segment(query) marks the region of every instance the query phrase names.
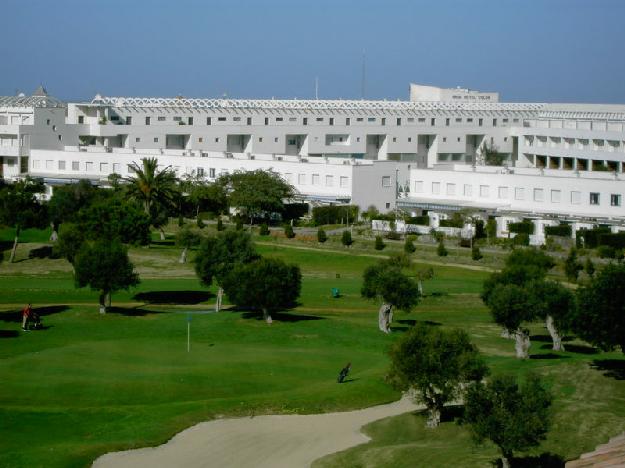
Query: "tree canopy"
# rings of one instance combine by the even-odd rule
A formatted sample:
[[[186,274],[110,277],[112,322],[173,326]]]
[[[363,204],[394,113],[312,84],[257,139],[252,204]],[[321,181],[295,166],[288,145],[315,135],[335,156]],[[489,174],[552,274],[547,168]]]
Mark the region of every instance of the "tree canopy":
[[[469,424],[474,441],[480,443],[487,439],[492,441],[501,451],[504,467],[508,466],[515,451],[524,451],[536,446],[545,438],[550,426],[550,406],[553,398],[537,376],[530,375],[520,386],[512,376],[497,376],[487,383],[476,381],[468,387],[463,418],[463,422]]]
[[[124,180],[128,182],[127,189],[129,196],[134,198],[142,203],[145,213],[151,216],[154,211],[154,205],[159,205],[166,208],[173,206],[176,198],[177,186],[177,180],[174,172],[169,166],[159,171],[157,158],[143,158],[140,165],[134,162],[131,165],[134,175]]]
[[[195,259],[195,270],[198,277],[205,286],[211,286],[214,279],[221,285],[226,277],[236,265],[248,263],[258,259],[259,255],[256,251],[250,235],[243,231],[236,231],[229,230],[220,232],[215,236],[203,239]]]
[[[588,284],[577,291],[578,306],[573,322],[573,329],[579,336],[594,345],[606,350],[620,346],[622,352],[625,353],[625,264],[610,264],[593,276]]]
[[[254,171],[236,171],[232,174],[224,175],[218,179],[218,183],[225,187],[231,206],[238,208],[243,214],[251,219],[257,218],[265,218],[272,213],[282,213],[284,209],[284,201],[293,198],[296,190],[278,174],[274,172],[259,169]]]
[[[270,312],[294,307],[301,291],[301,273],[298,266],[286,263],[279,259],[271,258],[261,258],[249,263],[238,263],[226,277],[223,282],[223,287],[230,300],[238,306],[262,310],[265,320],[270,321]]]
[[[364,298],[371,299],[381,300],[386,303],[401,310],[409,311],[418,304],[420,298],[416,281],[412,278],[403,273],[400,265],[387,261],[382,261],[377,264],[368,267],[363,274],[363,284],[361,290],[361,294]]]
[[[15,236],[10,258],[10,262],[14,261],[21,230],[30,227],[44,227],[47,217],[45,212],[45,208],[39,201],[38,195],[44,192],[44,186],[42,182],[28,177],[27,178],[18,180],[11,184],[4,185],[0,190],[0,223],[15,228]]]
[[[74,265],[76,286],[80,288],[88,286],[93,290],[100,291],[100,312],[105,314],[111,293],[124,289],[126,290],[139,283],[139,278],[134,270],[134,266],[130,261],[125,247],[117,240],[102,239],[97,241],[84,243],[76,255]]]
[[[91,184],[88,180],[81,179],[78,183],[55,187],[52,195],[48,203],[48,210],[50,221],[56,225],[61,223],[74,221],[79,211],[89,205],[98,195],[98,189]]]
[[[447,331],[440,328],[418,323],[397,341],[390,350],[391,366],[389,377],[392,383],[400,390],[414,390],[417,400],[424,403],[429,411],[428,427],[439,426],[441,413],[445,404],[461,397],[463,393],[462,387],[469,382],[481,380],[487,373],[488,369],[481,358],[477,349],[470,341],[468,334],[462,330],[456,329]]]

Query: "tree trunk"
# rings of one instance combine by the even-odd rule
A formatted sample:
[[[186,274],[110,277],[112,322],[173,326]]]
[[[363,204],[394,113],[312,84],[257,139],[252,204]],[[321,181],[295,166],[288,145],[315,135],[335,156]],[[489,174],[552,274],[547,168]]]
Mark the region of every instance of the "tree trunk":
[[[514,334],[515,341],[515,345],[516,357],[520,359],[528,359],[529,355],[528,351],[531,345],[528,331],[519,328]]]
[[[19,238],[17,234],[14,239],[14,242],[11,253],[9,263],[13,263],[15,259],[18,242]]]
[[[383,302],[379,310],[378,319],[379,325],[379,329],[385,333],[390,333],[390,325],[392,321],[392,305]]]
[[[222,300],[223,296],[223,292],[224,292],[222,287],[219,287],[218,290],[215,305],[215,312],[219,312],[221,309]],[[266,319],[265,315],[264,318]]]
[[[551,348],[555,351],[564,351],[565,349],[562,343],[562,338],[559,334],[554,322],[552,315],[547,315],[546,320],[546,327],[548,330],[553,342],[553,347]]]
[[[512,453],[503,453],[501,458],[502,464],[502,468],[509,468],[511,467]]]
[[[439,408],[437,407],[430,407],[432,408],[428,408],[428,419],[427,417],[426,427],[431,428],[435,428],[439,426],[440,424],[441,416],[441,412]]]
[[[56,242],[58,239],[58,233],[56,227],[54,223],[50,223],[51,230],[50,241],[51,242]]]
[[[269,324],[273,323],[272,322],[272,319],[270,315],[269,314],[268,310],[265,308],[262,309],[263,313],[263,317],[265,321]]]
[[[423,289],[422,280],[418,280],[418,287],[419,295],[422,296],[423,296]]]
[[[187,255],[188,251],[188,247],[185,247],[183,250],[179,259],[179,263],[183,264],[186,263]]]
[[[161,241],[165,241],[166,237],[165,239],[165,234],[163,229],[161,228],[159,228],[160,234],[160,239]]]
[[[501,337],[507,339],[511,339],[512,337],[510,332],[511,331],[504,327],[501,332]]]
[[[100,314],[106,314],[107,310],[107,303],[111,304],[110,303],[110,293],[103,291],[101,291],[99,295],[99,310]]]

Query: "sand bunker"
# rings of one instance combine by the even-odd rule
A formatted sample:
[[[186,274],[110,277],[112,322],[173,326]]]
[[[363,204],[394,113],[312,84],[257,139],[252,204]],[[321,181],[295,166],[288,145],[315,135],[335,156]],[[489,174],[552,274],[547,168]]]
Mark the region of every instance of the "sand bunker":
[[[99,458],[93,463],[93,468],[158,467],[180,467],[253,468],[308,467],[315,459],[366,442],[370,439],[359,431],[363,426],[377,420],[415,410],[417,406],[405,397],[396,402],[355,411],[310,415],[272,415],[243,418],[223,419],[200,423],[178,434],[165,444],[157,447],[110,453]]]

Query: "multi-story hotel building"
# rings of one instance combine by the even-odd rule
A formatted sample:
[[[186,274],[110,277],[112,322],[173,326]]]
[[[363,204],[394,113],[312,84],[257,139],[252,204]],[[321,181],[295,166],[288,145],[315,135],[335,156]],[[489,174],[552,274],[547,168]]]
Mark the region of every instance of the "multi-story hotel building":
[[[382,211],[394,210],[451,212],[460,209],[483,210],[505,221],[525,217],[546,220],[564,219],[584,224],[610,224],[617,230],[625,221],[623,198],[625,191],[625,105],[590,104],[500,103],[498,94],[461,89],[444,89],[412,84],[408,101],[326,100],[273,100],[104,97],[97,95],[91,102],[67,104],[49,96],[42,87],[31,96],[0,97],[0,177],[11,178],[27,175],[43,178],[50,187],[84,178],[103,184],[111,173],[130,176],[129,164],[145,157],[157,157],[161,166],[170,166],[181,176],[188,174],[203,175],[211,180],[228,171],[270,168],[290,182],[306,200],[318,203],[355,203],[365,208],[372,204]],[[487,146],[505,155],[504,166],[486,166],[483,152]]]

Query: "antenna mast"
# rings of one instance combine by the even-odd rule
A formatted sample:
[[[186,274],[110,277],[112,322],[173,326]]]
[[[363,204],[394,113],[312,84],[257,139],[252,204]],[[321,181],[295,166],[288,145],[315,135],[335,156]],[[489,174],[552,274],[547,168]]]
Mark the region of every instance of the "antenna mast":
[[[362,67],[361,88],[361,99],[363,99],[364,100],[366,95],[365,91],[366,87],[366,59],[365,50],[363,50],[362,55]]]
[[[318,77],[315,77],[315,99],[318,100]]]

